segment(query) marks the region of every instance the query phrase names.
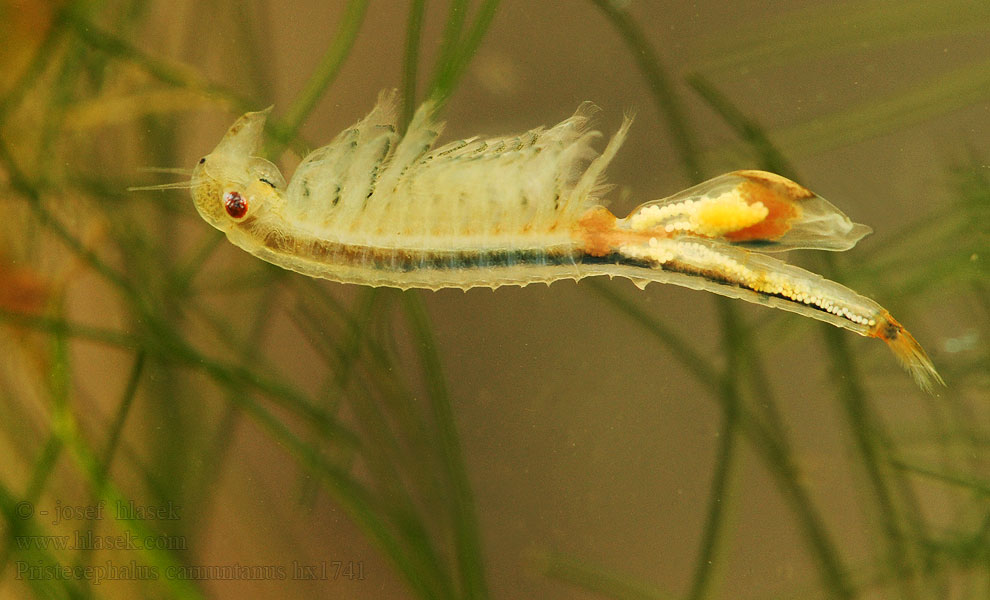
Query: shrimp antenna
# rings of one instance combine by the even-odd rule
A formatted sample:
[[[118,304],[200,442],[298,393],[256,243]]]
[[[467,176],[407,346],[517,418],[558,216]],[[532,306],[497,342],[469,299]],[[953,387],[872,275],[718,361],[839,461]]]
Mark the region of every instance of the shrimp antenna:
[[[138,172],[170,174],[192,176],[193,170],[188,168],[174,167],[140,167],[136,169]]]
[[[175,189],[189,189],[197,185],[199,181],[192,180],[185,181],[145,186],[131,186],[127,188],[127,191],[151,191]]]

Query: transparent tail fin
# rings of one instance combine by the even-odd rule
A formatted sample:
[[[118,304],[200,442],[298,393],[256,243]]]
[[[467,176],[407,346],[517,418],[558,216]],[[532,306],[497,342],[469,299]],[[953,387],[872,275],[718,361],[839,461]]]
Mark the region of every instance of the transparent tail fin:
[[[944,381],[935,369],[933,364],[924,350],[912,335],[892,317],[888,313],[880,322],[874,335],[885,341],[904,368],[911,374],[917,384],[928,393],[934,394],[936,384],[945,385]]]

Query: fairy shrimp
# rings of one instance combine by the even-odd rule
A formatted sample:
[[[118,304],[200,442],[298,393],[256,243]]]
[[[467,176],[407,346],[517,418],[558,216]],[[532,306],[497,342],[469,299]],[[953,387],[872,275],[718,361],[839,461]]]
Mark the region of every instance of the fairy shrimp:
[[[615,217],[599,200],[606,190],[602,174],[624,140],[632,121],[627,117],[599,155],[591,147],[600,134],[587,126],[595,107],[585,102],[573,116],[550,128],[538,128],[516,136],[465,139],[434,146],[442,129],[429,102],[417,110],[404,136],[397,133],[394,94],[383,94],[371,113],[304,158],[288,185],[275,165],[257,156],[268,111],[247,113],[236,121],[213,151],[198,162],[190,181],[150,188],[190,187],[197,212],[234,244],[261,259],[308,276],[355,284],[425,289],[494,287],[600,276],[623,276],[643,287],[649,282],[670,283],[786,310],[885,341],[920,386],[928,391],[943,381],[917,341],[881,305],[837,283],[763,253],[793,249],[848,250],[872,230],[855,223],[829,202],[793,181],[769,172],[746,170],[725,174],[668,197],[641,205],[624,218]]]

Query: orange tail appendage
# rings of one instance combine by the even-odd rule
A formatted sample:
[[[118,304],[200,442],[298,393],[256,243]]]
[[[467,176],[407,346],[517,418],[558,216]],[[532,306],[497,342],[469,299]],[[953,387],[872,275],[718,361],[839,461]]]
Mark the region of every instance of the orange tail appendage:
[[[927,392],[934,394],[935,383],[945,385],[944,381],[935,369],[930,359],[924,350],[911,334],[892,317],[888,313],[883,316],[872,335],[885,341],[905,369],[909,371],[918,385]]]

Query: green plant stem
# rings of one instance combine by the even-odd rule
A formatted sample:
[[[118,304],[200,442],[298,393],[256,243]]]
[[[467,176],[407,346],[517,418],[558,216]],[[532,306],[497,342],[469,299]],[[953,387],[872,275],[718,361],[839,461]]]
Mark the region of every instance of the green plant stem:
[[[52,55],[64,36],[64,29],[60,15],[55,21],[19,79],[11,86],[8,92],[0,101],[0,126],[5,123],[13,108],[17,106],[34,83],[42,73],[47,65]]]
[[[229,452],[235,440],[235,432],[243,417],[243,413],[237,410],[238,402],[233,396],[237,392],[228,390],[223,414],[219,420],[219,425],[214,430],[212,439],[205,454],[212,458],[198,474],[198,481],[193,485],[187,497],[204,499],[195,503],[199,506],[207,507],[210,496],[216,489],[214,483],[220,478],[227,463]],[[270,286],[263,294],[255,309],[253,318],[247,334],[232,352],[240,355],[237,363],[246,368],[256,366],[261,357],[260,346],[279,290],[277,286]],[[196,531],[199,527],[201,516],[207,514],[207,510],[196,511],[193,523],[186,523],[187,531]]]
[[[418,566],[412,562],[383,520],[376,514],[379,503],[357,482],[337,467],[326,462],[313,448],[302,441],[279,420],[252,401],[242,398],[241,405],[274,439],[278,441],[298,460],[319,477],[334,500],[341,505],[368,536],[392,562],[418,596],[424,598],[434,597],[433,592],[424,580]]]
[[[818,563],[823,582],[833,595],[842,598],[852,598],[854,594],[838,554],[807,494],[797,478],[799,474],[791,459],[787,445],[748,416],[741,421],[743,431],[759,450],[774,474],[785,498],[795,512],[801,526],[807,534],[810,548]],[[629,15],[608,0],[590,0],[600,8],[619,30],[623,38],[633,51],[640,69],[647,79],[679,149],[683,170],[690,181],[697,181],[701,173],[699,158],[691,132],[687,127],[679,101],[661,67],[659,61],[642,32]],[[733,410],[723,404],[723,412]],[[668,335],[660,335],[661,340],[669,339]],[[663,330],[653,330],[659,334]],[[726,398],[719,397],[724,403]]]
[[[455,579],[432,542],[423,514],[418,514],[416,503],[400,469],[403,449],[399,447],[400,432],[393,429],[381,408],[382,402],[369,390],[362,390],[350,404],[352,411],[370,443],[363,454],[364,462],[371,476],[377,483],[383,511],[394,525],[402,541],[409,548],[407,553],[417,564],[417,572],[429,585],[433,597],[453,599],[458,597],[453,588]]]
[[[257,108],[257,102],[253,99],[241,95],[224,86],[213,83],[203,78],[195,71],[166,63],[148,55],[124,40],[109,33],[72,11],[65,11],[65,23],[70,26],[73,33],[90,46],[109,55],[134,64],[140,67],[149,74],[160,81],[179,88],[198,90],[206,94],[220,98],[228,102],[241,112]]]
[[[88,263],[101,275],[120,289],[132,304],[150,334],[145,340],[158,347],[147,349],[158,351],[167,360],[173,360],[177,357],[187,364],[202,369],[219,381],[239,381],[271,395],[273,399],[281,399],[282,405],[304,416],[320,427],[330,427],[347,438],[344,430],[338,425],[327,420],[326,415],[311,405],[304,396],[251,370],[240,367],[227,365],[203,356],[191,346],[167,323],[160,318],[134,284],[108,265],[78,239],[53,215],[42,204],[41,193],[21,172],[4,144],[0,141],[0,162],[6,163],[11,183],[15,190],[25,197],[38,219],[78,256]]]
[[[466,19],[466,0],[454,0],[451,5],[448,20],[443,35],[443,39],[437,62],[433,81],[430,87],[429,97],[442,106],[451,94],[483,39],[494,18],[500,0],[485,0],[479,8],[474,21],[465,37],[461,41],[461,35]]]
[[[765,130],[760,124],[743,113],[722,93],[710,82],[699,73],[691,73],[686,76],[686,82],[736,133],[745,143],[755,150],[761,161],[763,168],[795,179],[795,170],[771,141]]]
[[[831,326],[822,325],[822,329],[832,363],[841,401],[877,504],[876,511],[885,534],[883,538],[892,569],[899,584],[901,595],[906,598],[918,598],[920,593],[912,584],[912,578],[918,571],[911,556],[900,524],[901,516],[883,469],[882,447],[875,440],[885,438],[875,418],[870,416],[869,407],[859,371],[848,347],[844,332]],[[770,140],[764,128],[757,122],[747,117],[700,75],[693,75],[688,78],[690,84],[759,155],[763,167],[795,178],[794,169]],[[917,532],[923,530],[922,523],[917,522],[913,524]],[[835,260],[829,260],[830,270],[835,271]]]
[[[210,256],[226,241],[225,235],[221,232],[211,228],[204,238],[200,246],[193,250],[190,257],[172,270],[171,286],[178,294],[185,295],[196,276],[200,272]]]
[[[441,89],[440,95],[445,98],[456,86],[484,38],[495,16],[500,0],[484,0],[477,12],[475,20],[464,39],[458,52],[453,58],[453,63],[440,87]]]
[[[451,490],[450,507],[453,519],[456,557],[459,567],[461,593],[464,598],[483,599],[488,597],[480,539],[472,494],[461,450],[453,414],[439,356],[422,299],[415,293],[403,293],[402,300],[414,337],[417,341],[425,375],[442,458]]]
[[[901,460],[892,460],[891,464],[900,469],[935,479],[956,486],[962,487],[979,496],[990,498],[990,478],[983,480],[977,478],[971,475],[967,475],[954,473],[950,473],[940,468],[938,469],[914,464]]]
[[[33,466],[30,479],[21,500],[35,504],[40,497],[62,453],[64,447],[59,438],[53,434],[49,434],[41,451]],[[4,573],[12,550],[17,549],[13,546],[14,536],[9,534],[4,541],[3,548],[0,552],[0,573]],[[12,523],[8,530],[12,533],[17,527]]]
[[[847,345],[844,332],[825,324],[822,328],[839,386],[841,400],[877,503],[877,513],[881,521],[889,556],[895,573],[908,575],[913,571],[900,525],[898,511],[881,467],[880,449],[873,440],[880,432],[873,431],[878,424],[868,416],[868,406],[860,376]],[[761,125],[745,115],[709,82],[698,74],[688,76],[688,83],[757,153],[764,168],[796,178],[794,169],[771,141]],[[899,579],[903,598],[917,598],[917,592],[907,580]],[[834,260],[830,263],[834,271]]]
[[[5,548],[17,550],[19,558],[33,565],[50,565],[59,564],[59,557],[53,555],[45,549],[34,545],[22,550],[15,547],[14,541],[22,536],[33,537],[47,533],[41,526],[37,517],[33,515],[25,519],[22,502],[26,500],[33,506],[33,501],[16,495],[0,481],[0,511],[6,523],[5,533],[6,535]],[[23,579],[37,598],[70,599],[84,598],[84,592],[80,583],[71,579],[63,579],[27,577]],[[6,552],[0,559],[0,567],[4,568],[0,573],[6,573],[7,557]]]
[[[801,482],[802,476],[794,462],[787,443],[778,432],[770,430],[741,405],[731,409],[726,403],[729,399],[720,393],[719,376],[700,359],[692,358],[693,352],[685,346],[663,326],[633,304],[612,293],[602,293],[603,297],[612,301],[628,316],[646,326],[648,331],[667,347],[671,340],[679,347],[673,354],[698,377],[698,381],[705,385],[722,406],[723,414],[738,409],[739,426],[742,432],[758,452],[774,477],[785,500],[796,516],[799,526],[805,533],[810,552],[818,564],[823,583],[832,595],[838,598],[850,599],[856,596],[848,580],[845,568],[807,491]]]
[[[270,90],[275,78],[273,74],[274,62],[271,58],[274,54],[271,26],[273,22],[271,12],[272,5],[267,2],[257,2],[232,11],[239,30],[239,34],[244,40],[248,40],[243,49],[246,54],[244,60],[247,65],[252,80],[250,89],[265,90]],[[270,100],[267,94],[263,100],[266,105]],[[192,44],[186,43],[187,47],[196,43],[192,40]],[[254,25],[260,23],[260,28]]]
[[[98,482],[104,481],[108,474],[116,453],[124,426],[135,398],[144,369],[146,354],[142,349],[136,353],[125,390],[118,406],[114,420],[110,427],[100,465]]]
[[[0,308],[0,320],[4,321],[18,327],[22,327],[51,334],[57,334],[72,338],[87,340],[112,347],[131,350],[139,348],[141,342],[135,337],[118,331],[78,324],[56,318],[26,314]]]
[[[296,137],[303,122],[308,116],[328,87],[332,83],[350,52],[364,19],[369,4],[369,0],[350,0],[341,16],[336,34],[324,54],[319,64],[291,105],[286,113],[280,133],[283,140],[290,140]]]
[[[534,557],[538,569],[544,576],[562,581],[578,587],[582,590],[593,593],[597,596],[616,600],[673,600],[674,596],[655,587],[631,581],[595,566],[555,553],[546,553]]]
[[[741,430],[758,450],[774,475],[784,497],[797,517],[800,527],[805,531],[811,553],[817,560],[823,583],[835,597],[852,598],[854,594],[841,559],[807,493],[798,480],[799,474],[791,459],[789,448],[778,422],[771,433],[747,413],[741,413]],[[634,49],[641,69],[649,82],[654,95],[681,150],[681,161],[686,174],[693,182],[700,174],[698,155],[690,132],[685,126],[680,105],[660,66],[659,61],[639,29],[628,15],[606,0],[590,0],[601,8],[618,28],[629,46]],[[723,412],[729,412],[725,397],[717,396],[723,403]],[[670,335],[658,335],[665,344]],[[691,356],[678,349],[675,355]],[[716,382],[715,377],[698,381]],[[711,383],[713,393],[718,394],[719,390]],[[654,330],[654,334],[662,334],[664,330]],[[701,370],[695,369],[696,374],[704,374]]]
[[[913,577],[918,571],[909,557],[900,523],[901,515],[890,489],[882,465],[885,461],[881,456],[881,449],[875,440],[883,434],[878,430],[879,424],[871,414],[860,379],[859,371],[847,346],[844,331],[823,324],[822,329],[833,365],[833,378],[837,383],[840,403],[843,407],[876,503],[875,513],[884,534],[881,538],[885,546],[885,552],[891,564],[891,570],[899,584],[901,596],[905,598],[920,598],[919,593],[912,584]]]
[[[464,24],[467,17],[468,0],[451,0],[448,10],[448,16],[441,37],[441,44],[438,50],[434,71],[434,78],[429,89],[436,91],[440,87],[439,83],[446,75],[447,71],[451,68]]]
[[[27,199],[29,207],[41,223],[50,230],[77,255],[88,263],[101,275],[137,299],[135,291],[122,275],[105,263],[76,237],[49,211],[43,206],[41,193],[38,186],[31,182],[17,164],[4,142],[0,138],[0,162],[5,164],[12,188]]]
[[[716,302],[722,320],[723,342],[728,363],[721,379],[723,418],[710,494],[705,528],[694,572],[691,588],[687,598],[691,600],[702,600],[710,595],[717,566],[720,546],[724,544],[721,538],[725,535],[726,515],[731,512],[733,504],[733,481],[738,470],[736,453],[741,399],[738,383],[742,379],[740,374],[743,350],[743,339],[740,331],[739,318],[729,300],[719,297]]]
[[[54,334],[93,340],[123,348],[133,349],[142,348],[164,360],[175,360],[188,366],[202,370],[221,384],[241,384],[279,400],[280,404],[303,416],[319,427],[329,428],[340,442],[353,445],[359,443],[353,434],[326,416],[323,412],[311,406],[305,397],[290,387],[261,375],[254,370],[213,360],[201,355],[178,338],[172,338],[172,342],[178,344],[170,350],[153,342],[153,333],[141,341],[137,338],[98,328],[72,324],[63,320],[25,315],[0,309],[0,319]]]
[[[632,17],[613,0],[590,0],[606,17],[618,31],[621,37],[628,47],[648,85],[657,103],[658,110],[664,119],[680,157],[682,170],[687,180],[694,182],[700,181],[702,174],[699,153],[679,96],[675,92],[674,85],[666,74],[656,53],[642,30]]]
[[[88,505],[96,505],[102,495],[102,490],[108,480],[111,466],[116,454],[123,428],[137,392],[144,369],[146,354],[140,350],[136,355],[122,398],[111,426],[99,465],[92,482],[92,496],[89,501]],[[91,563],[95,548],[86,547],[80,550],[75,559],[76,566],[81,567]],[[95,535],[96,522],[90,520],[86,525],[86,535]]]
[[[837,549],[831,539],[806,489],[801,482],[802,474],[794,463],[786,446],[770,438],[765,438],[757,445],[775,477],[785,499],[797,518],[800,527],[805,533],[812,556],[816,559],[823,582],[829,593],[836,598],[854,599],[857,595],[849,580],[848,576]],[[748,431],[752,439],[752,429],[748,427],[743,431]]]
[[[307,306],[308,296],[303,296],[302,291],[312,291],[311,297],[323,300],[327,294],[321,294],[319,287],[311,282],[300,282],[295,287],[298,307],[292,314],[292,319],[301,334],[310,338],[312,344],[320,352],[328,366],[333,372],[330,383],[320,395],[327,397],[327,409],[333,414],[337,413],[359,362],[362,347],[367,336],[367,323],[378,306],[379,288],[367,288],[357,302],[357,307],[351,314],[343,311],[336,317],[345,321],[346,330],[343,341],[331,350],[332,342],[342,336],[331,336],[326,333],[328,323],[333,322],[336,318],[319,315]],[[315,483],[308,477],[301,482],[303,498],[312,498],[316,490]],[[318,450],[322,450],[323,440],[317,439],[315,443]]]
[[[590,288],[620,311],[646,329],[663,344],[682,365],[692,373],[697,381],[714,391],[718,386],[719,376],[714,367],[684,339],[666,326],[654,316],[604,282],[593,279],[587,279],[581,283]]]
[[[52,406],[52,433],[57,436],[78,468],[87,479],[93,492],[110,506],[127,503],[123,495],[104,479],[101,465],[94,452],[87,443],[70,407],[71,371],[69,364],[69,339],[62,335],[56,334],[51,337],[52,347],[49,387]],[[137,552],[144,556],[147,561],[164,573],[171,568],[178,568],[180,564],[171,552],[148,546],[138,546]],[[175,598],[203,598],[199,590],[188,580],[164,577],[164,580]],[[141,520],[113,520],[120,526],[143,538],[155,534]]]
[[[395,370],[377,347],[368,331],[372,316],[384,314],[388,293],[368,287],[358,301],[356,311],[342,313],[336,317],[329,317],[309,306],[312,302],[301,295],[300,306],[292,315],[300,331],[318,351],[334,374],[334,389],[342,396],[349,386],[349,405],[362,431],[364,464],[372,479],[383,510],[411,560],[417,563],[417,573],[431,592],[429,597],[458,598],[453,570],[441,558],[425,525],[431,516],[423,513],[422,507],[438,507],[448,500],[448,494],[433,494],[434,498],[414,496],[413,486],[431,482],[436,476],[426,458],[431,457],[438,436],[411,411],[417,397],[394,382]],[[368,347],[371,355],[365,366],[371,372],[364,378],[351,376],[364,345]],[[325,326],[338,318],[344,320],[344,332],[332,332]],[[308,282],[301,290],[319,286]],[[379,371],[373,368],[377,363],[383,367]],[[315,293],[315,297],[322,298],[325,294]]]
[[[402,95],[403,101],[401,130],[405,131],[412,118],[416,108],[416,98],[417,78],[421,37],[426,5],[426,0],[410,0],[409,15],[407,21],[406,42],[403,63]]]

